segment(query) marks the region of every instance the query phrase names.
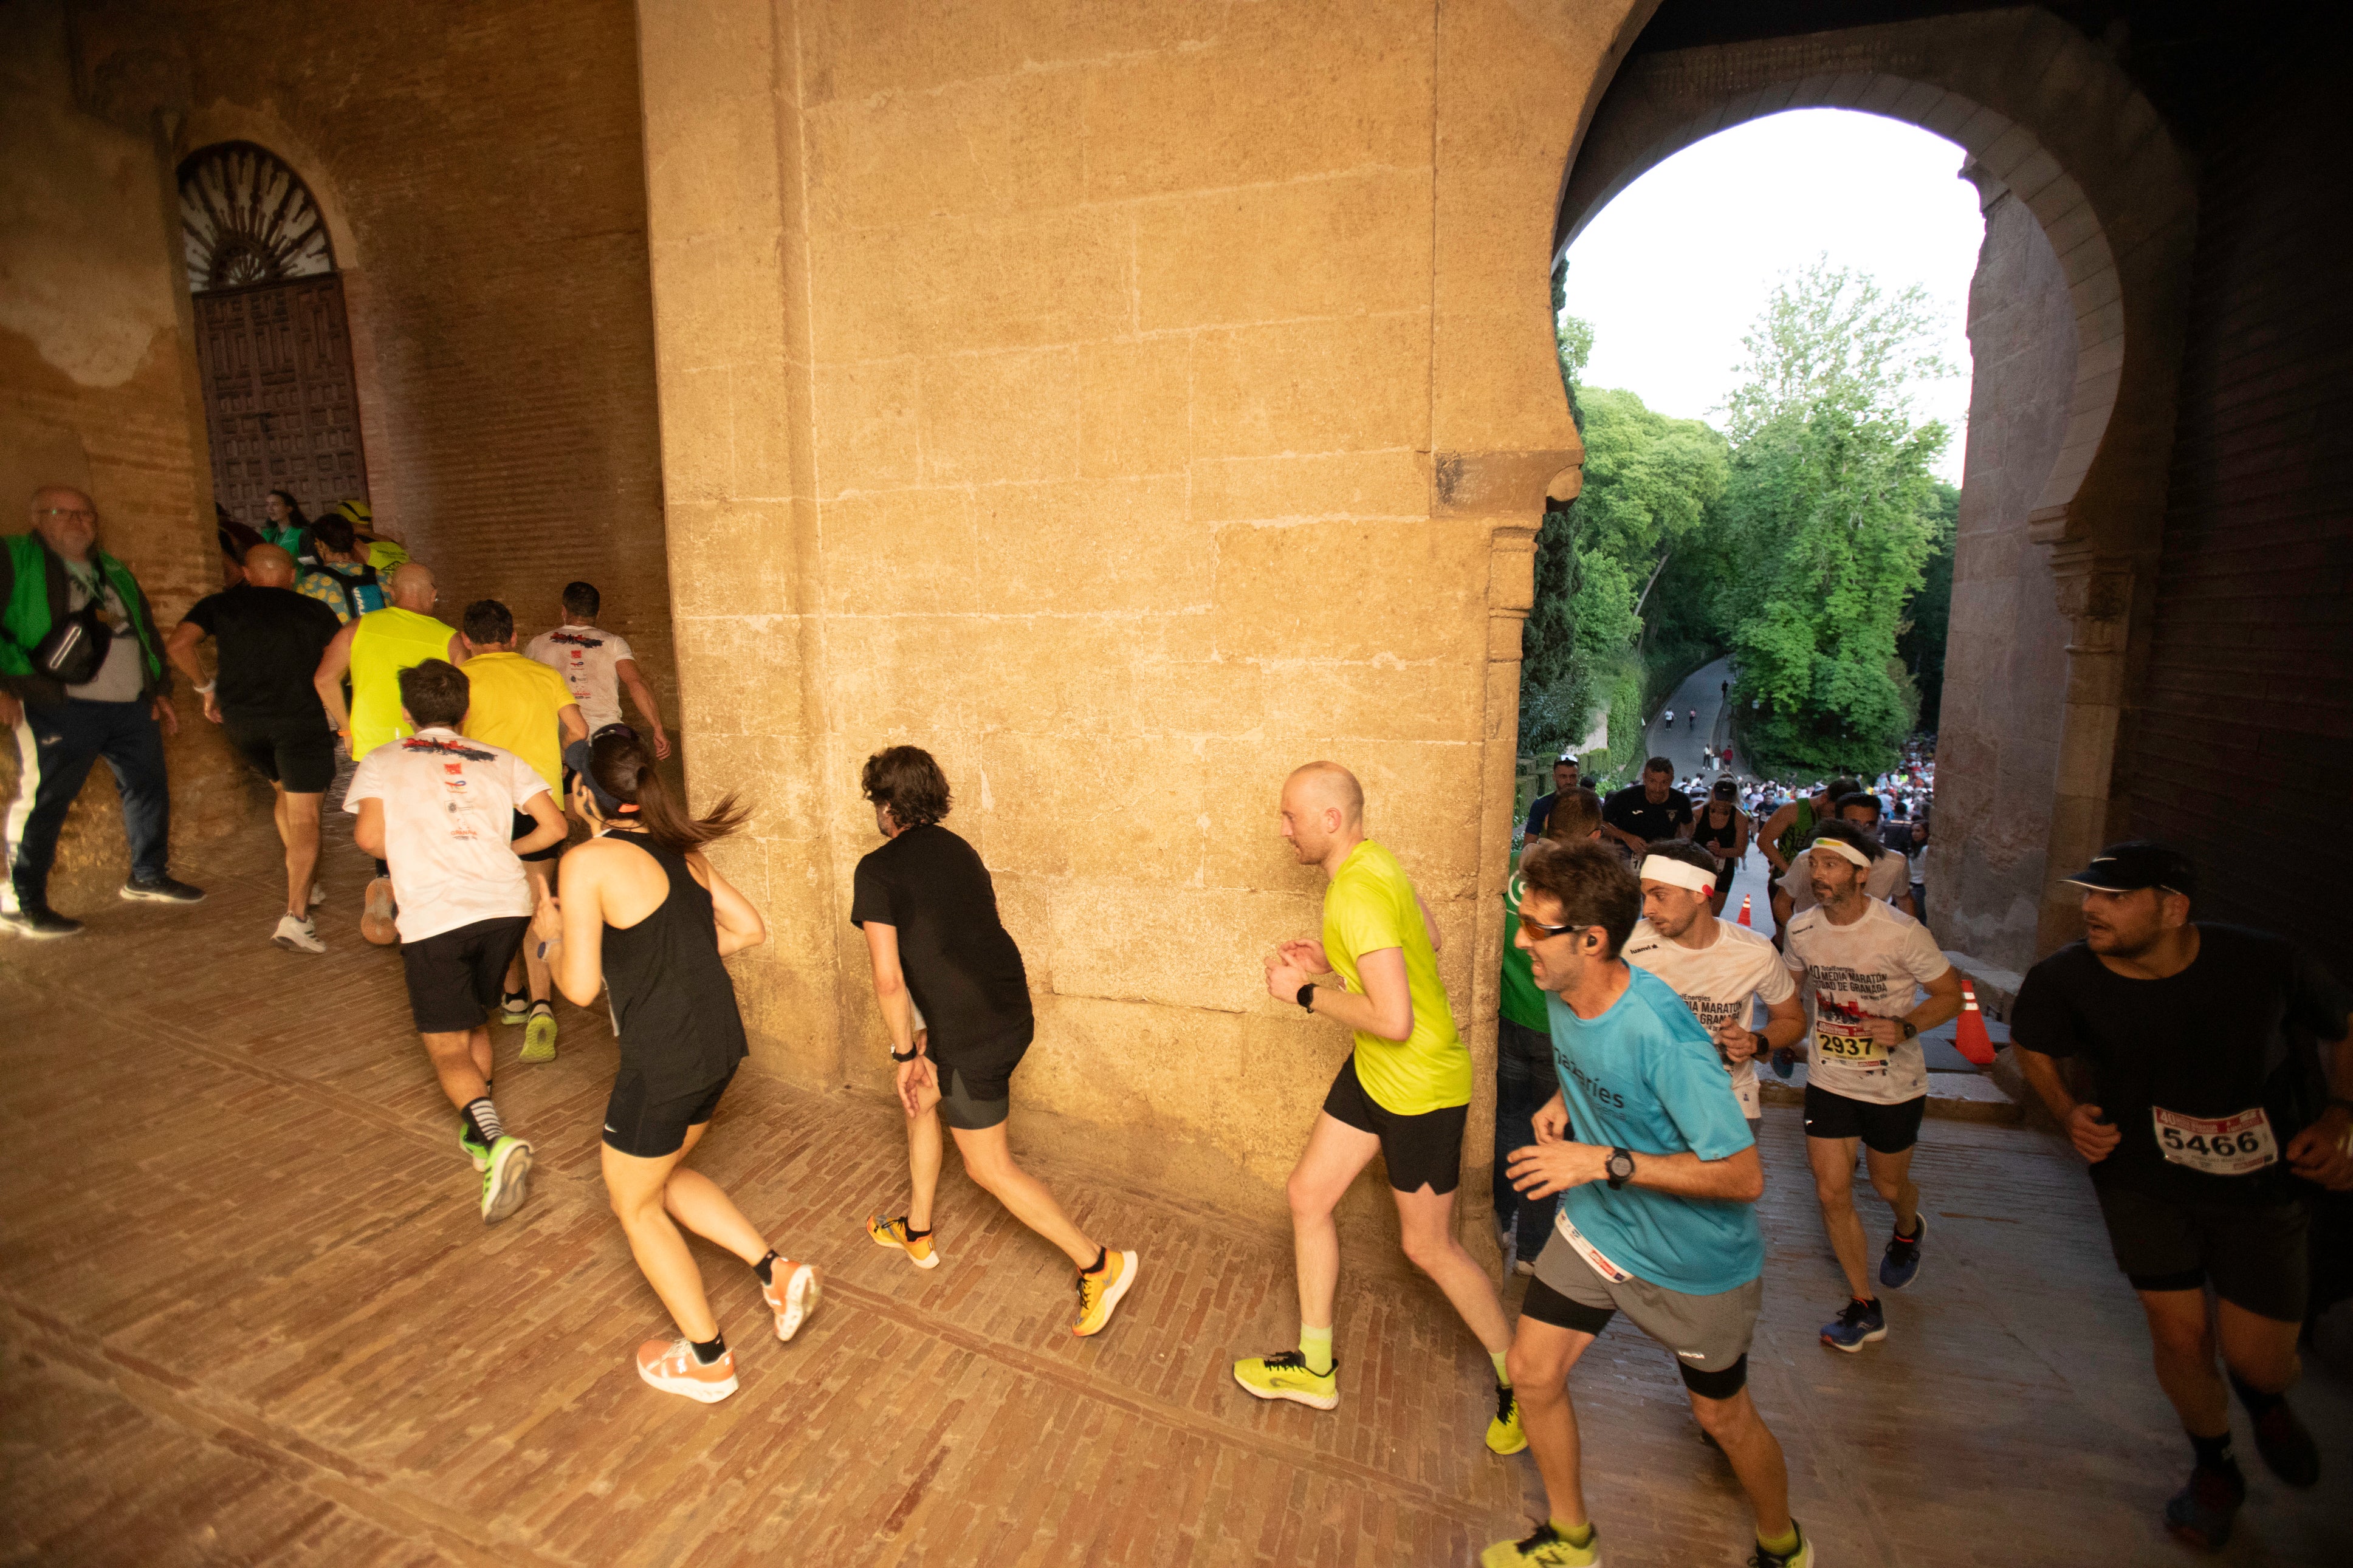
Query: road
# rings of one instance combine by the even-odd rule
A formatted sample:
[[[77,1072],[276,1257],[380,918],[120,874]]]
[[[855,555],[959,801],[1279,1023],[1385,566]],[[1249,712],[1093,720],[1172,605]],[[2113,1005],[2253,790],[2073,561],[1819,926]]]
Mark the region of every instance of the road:
[[[1666,709],[1652,718],[1646,732],[1645,756],[1666,756],[1673,764],[1677,779],[1686,777],[1700,769],[1703,744],[1719,752],[1729,737],[1722,688],[1731,678],[1728,659],[1718,659],[1695,671],[1679,686],[1670,708],[1677,718],[1671,729],[1662,721]],[[1695,726],[1685,716],[1694,708],[1699,717]],[[1713,778],[1715,768],[1710,763],[1706,776]]]

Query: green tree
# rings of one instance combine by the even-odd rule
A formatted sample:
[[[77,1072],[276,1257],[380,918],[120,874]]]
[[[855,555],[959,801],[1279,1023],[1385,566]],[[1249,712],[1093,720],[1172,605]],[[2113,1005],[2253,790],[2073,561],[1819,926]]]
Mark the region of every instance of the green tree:
[[[1930,520],[1935,542],[1923,571],[1923,584],[1912,601],[1898,634],[1897,655],[1917,689],[1919,700],[1918,729],[1935,731],[1940,727],[1941,692],[1949,622],[1957,540],[1958,489],[1940,481],[1936,485],[1936,504]]]

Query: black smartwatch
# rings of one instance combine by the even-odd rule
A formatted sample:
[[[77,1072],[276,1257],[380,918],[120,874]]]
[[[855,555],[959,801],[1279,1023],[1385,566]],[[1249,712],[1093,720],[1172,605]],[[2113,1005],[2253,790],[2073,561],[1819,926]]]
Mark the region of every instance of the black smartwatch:
[[[1920,1032],[1917,1027],[1907,1016],[1898,1019],[1902,1028],[1904,1040],[1908,1041],[1916,1037]]]
[[[1620,1145],[1611,1151],[1605,1166],[1609,1186],[1613,1190],[1621,1189],[1635,1174],[1634,1158],[1631,1151]]]
[[[1295,1000],[1303,1010],[1314,1013],[1314,997],[1317,987],[1313,982],[1303,984],[1297,991]]]
[[[894,1050],[890,1053],[890,1059],[895,1064],[904,1064],[918,1059],[922,1053],[913,1048],[903,1055]]]

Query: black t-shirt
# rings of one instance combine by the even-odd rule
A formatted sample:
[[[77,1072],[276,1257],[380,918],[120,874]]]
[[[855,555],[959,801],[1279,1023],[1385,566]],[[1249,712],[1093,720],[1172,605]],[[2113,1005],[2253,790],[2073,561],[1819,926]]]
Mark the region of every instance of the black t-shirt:
[[[1609,795],[1603,804],[1603,819],[1606,824],[1625,830],[1647,841],[1675,838],[1694,816],[1693,803],[1687,795],[1671,787],[1664,801],[1654,805],[1648,798],[1644,785],[1639,782]]]
[[[227,721],[240,726],[311,726],[324,732],[328,721],[311,680],[324,650],[342,628],[336,615],[326,605],[290,589],[241,584],[197,601],[185,617],[215,637],[217,654],[216,699]]]
[[[2307,1191],[2284,1163],[2287,1142],[2317,1113],[2321,1090],[2312,1040],[2337,1040],[2345,1033],[2348,1003],[2345,992],[2313,959],[2282,938],[2242,928],[2200,922],[2199,956],[2179,974],[2157,981],[2114,974],[2082,941],[2059,950],[2030,970],[2011,1011],[2010,1032],[2017,1044],[2049,1056],[2083,1058],[2094,1080],[2094,1101],[2122,1135],[2116,1149],[2090,1167],[2094,1181],[2182,1203],[2269,1205]],[[2262,1136],[2246,1123],[2247,1113],[2261,1111],[2274,1157],[2261,1168],[2232,1175],[2200,1166],[2253,1161],[2263,1146]]]
[[[936,824],[907,830],[861,858],[854,873],[851,921],[862,927],[869,920],[895,927],[902,972],[910,993],[927,1023],[931,1055],[977,1078],[1001,1077],[1023,1054],[1034,1036],[1034,1018],[1021,952],[999,919],[991,877],[976,851],[956,834]]]

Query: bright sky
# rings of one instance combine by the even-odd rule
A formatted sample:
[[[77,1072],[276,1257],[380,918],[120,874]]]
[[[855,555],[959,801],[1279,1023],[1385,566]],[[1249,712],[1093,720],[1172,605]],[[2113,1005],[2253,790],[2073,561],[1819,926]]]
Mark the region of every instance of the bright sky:
[[[1953,435],[1937,471],[1955,485],[1960,481],[1968,402],[1966,298],[1984,231],[1974,188],[1957,176],[1963,153],[1957,144],[1903,122],[1852,111],[1810,109],[1751,121],[1698,142],[1650,171],[1601,210],[1569,251],[1565,308],[1595,328],[1586,384],[1631,390],[1655,411],[1721,424],[1742,346],[1776,279],[1827,254],[1832,262],[1870,275],[1891,291],[1916,281],[1950,324],[1943,354],[1965,374],[1915,390],[1922,412],[1944,419]]]

